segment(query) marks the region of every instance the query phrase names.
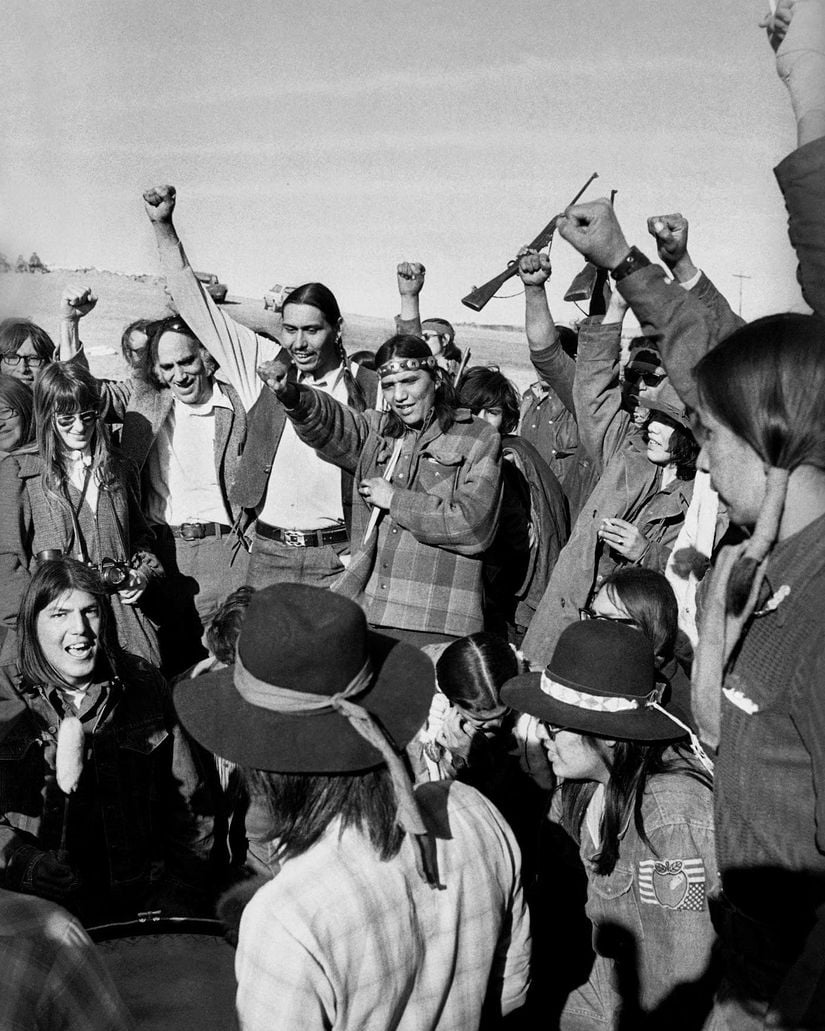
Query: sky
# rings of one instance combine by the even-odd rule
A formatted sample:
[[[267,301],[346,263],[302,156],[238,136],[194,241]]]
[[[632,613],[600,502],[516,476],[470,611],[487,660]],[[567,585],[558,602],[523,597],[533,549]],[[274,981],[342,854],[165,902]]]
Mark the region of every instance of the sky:
[[[0,112],[0,247],[10,258],[36,250],[48,264],[153,273],[158,265],[140,194],[149,186],[170,182],[178,188],[177,226],[195,268],[217,272],[235,294],[258,297],[273,284],[321,280],[333,289],[344,312],[390,316],[398,310],[394,268],[400,260],[420,260],[428,267],[422,312],[463,321],[522,324],[523,298],[494,299],[478,316],[459,303],[471,287],[490,278],[570,200],[593,171],[600,173],[585,200],[617,191],[616,208],[629,241],[655,255],[646,217],[679,210],[690,219],[691,254],[730,299],[748,319],[776,310],[805,310],[795,278],[795,260],[786,235],[785,211],[771,168],[794,147],[793,117],[759,21],[767,0],[508,0],[281,2],[274,0],[3,0],[4,31],[0,46],[6,101]],[[552,309],[559,322],[577,317],[576,309],[560,300],[582,260],[559,238],[553,244]],[[520,284],[514,279],[501,292],[517,296]]]

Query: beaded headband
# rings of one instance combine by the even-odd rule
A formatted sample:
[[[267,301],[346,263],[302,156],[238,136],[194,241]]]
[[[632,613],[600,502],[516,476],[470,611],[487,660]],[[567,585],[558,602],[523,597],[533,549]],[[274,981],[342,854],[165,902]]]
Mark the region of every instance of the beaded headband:
[[[402,358],[396,357],[385,363],[377,370],[379,377],[405,371],[417,371],[421,369],[435,370],[438,366],[437,359],[431,355],[423,358]]]

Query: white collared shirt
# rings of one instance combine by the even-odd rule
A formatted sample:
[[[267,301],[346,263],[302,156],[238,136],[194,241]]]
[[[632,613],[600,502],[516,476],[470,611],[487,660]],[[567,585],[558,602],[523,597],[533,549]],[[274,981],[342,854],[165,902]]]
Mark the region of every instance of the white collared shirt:
[[[341,492],[341,469],[320,458],[315,451],[299,439],[291,423],[287,418],[274,459],[263,503],[258,515],[261,520],[270,525],[289,529],[310,530],[331,526],[343,521],[343,508]],[[344,404],[349,403],[342,364],[321,380],[315,380],[304,374],[299,374],[299,382],[326,393]]]
[[[215,408],[232,409],[231,401],[213,381],[211,397],[205,403],[193,405],[183,403],[175,398],[171,409],[159,432],[148,458],[149,476],[146,504],[149,522],[178,526],[187,522],[210,522],[230,524],[231,518],[224,501],[215,466]]]

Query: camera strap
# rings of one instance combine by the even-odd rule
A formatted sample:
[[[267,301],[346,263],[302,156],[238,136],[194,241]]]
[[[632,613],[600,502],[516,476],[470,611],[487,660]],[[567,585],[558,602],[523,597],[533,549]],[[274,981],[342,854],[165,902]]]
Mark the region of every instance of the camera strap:
[[[77,543],[77,557],[83,562],[88,564],[89,560],[86,544],[79,525],[78,515],[85,500],[92,474],[92,468],[87,466],[84,471],[84,477],[77,508],[72,503],[67,487],[64,482],[64,492],[69,508],[72,524],[72,535],[67,547],[67,551],[71,551],[76,540]]]

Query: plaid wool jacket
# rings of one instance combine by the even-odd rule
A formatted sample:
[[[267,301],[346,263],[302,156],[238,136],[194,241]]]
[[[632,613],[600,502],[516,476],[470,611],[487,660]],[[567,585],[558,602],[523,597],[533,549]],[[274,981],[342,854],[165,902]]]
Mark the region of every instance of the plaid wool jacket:
[[[383,475],[396,441],[385,434],[387,414],[374,411],[358,414],[322,392],[301,386],[297,407],[287,411],[299,437],[328,461],[353,474],[352,560],[334,589],[360,602],[373,625],[462,636],[482,630],[482,557],[496,533],[501,497],[501,444],[497,431],[462,408],[455,412],[455,422],[445,434],[435,421],[419,432],[407,431],[392,480],[395,491],[389,511],[383,513],[370,540],[363,542],[372,507],[362,499],[357,488],[361,479]]]

